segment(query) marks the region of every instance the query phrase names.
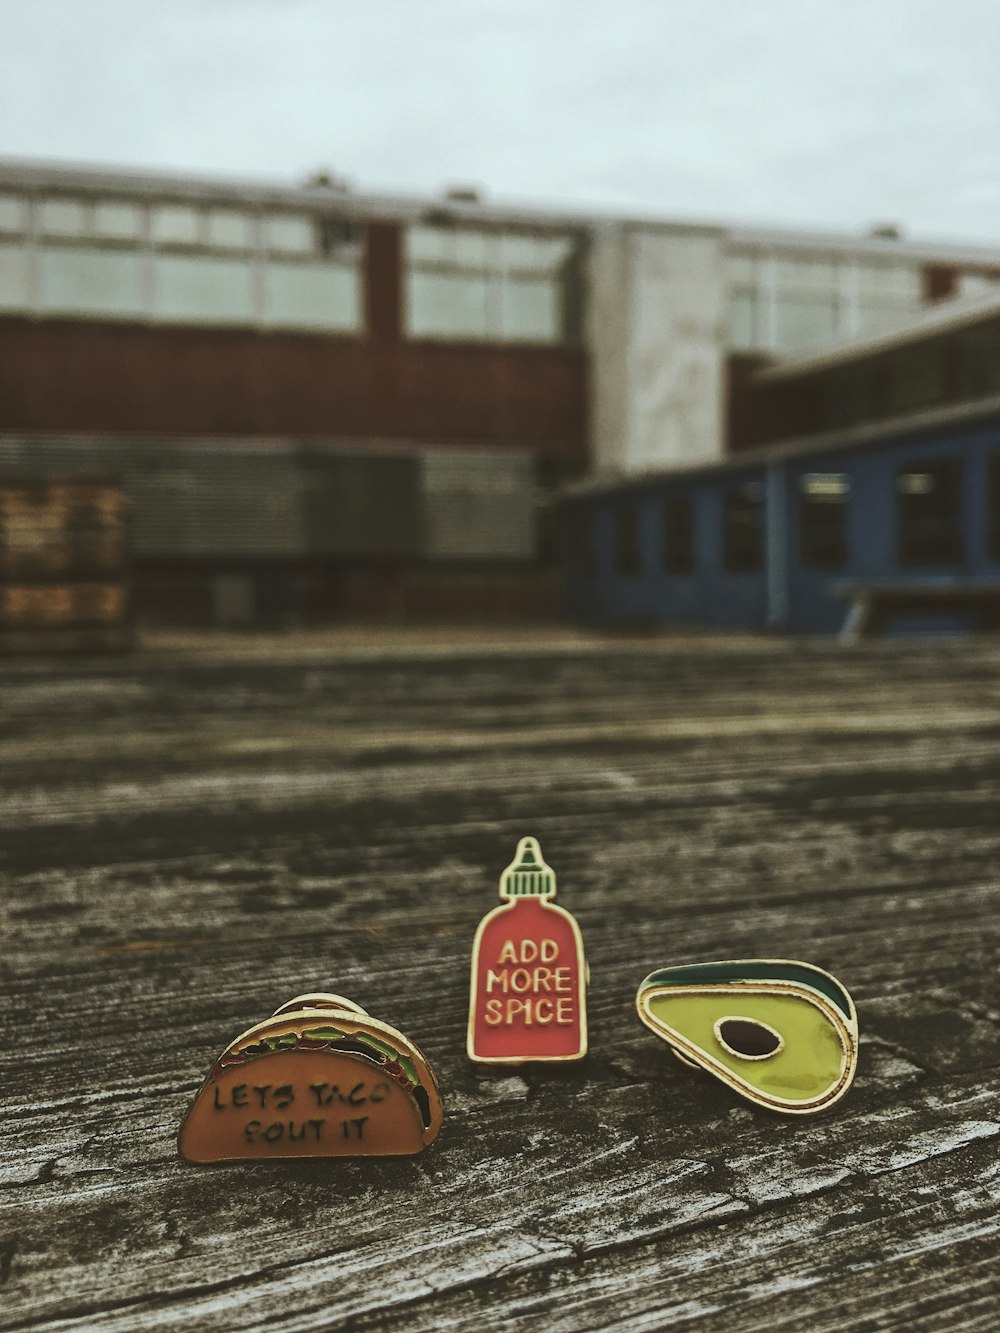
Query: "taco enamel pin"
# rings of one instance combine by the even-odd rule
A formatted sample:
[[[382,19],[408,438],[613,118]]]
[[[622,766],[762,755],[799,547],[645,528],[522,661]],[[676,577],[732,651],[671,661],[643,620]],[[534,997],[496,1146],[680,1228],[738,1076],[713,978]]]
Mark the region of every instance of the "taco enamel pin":
[[[220,1055],[182,1123],[178,1141],[180,1154],[191,1163],[207,1163],[254,1159],[417,1154],[437,1136],[443,1115],[435,1076],[420,1050],[396,1029],[374,1019],[352,1002],[334,994],[315,993],[299,996],[233,1040]]]
[[[635,997],[639,1017],[649,1028],[668,1043],[677,1057],[710,1073],[751,1102],[785,1114],[807,1114],[825,1110],[837,1103],[849,1089],[857,1069],[858,1025],[854,1002],[845,987],[832,975],[815,966],[797,961],[760,959],[692,964],[661,969],[644,978]]]

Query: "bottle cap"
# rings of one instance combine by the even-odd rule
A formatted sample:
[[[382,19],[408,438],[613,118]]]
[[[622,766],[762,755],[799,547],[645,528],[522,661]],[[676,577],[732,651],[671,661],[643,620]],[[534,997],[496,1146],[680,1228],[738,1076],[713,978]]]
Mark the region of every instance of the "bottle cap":
[[[501,898],[508,900],[526,897],[551,898],[556,895],[556,879],[554,871],[544,860],[537,839],[523,836],[519,841],[515,858],[503,872],[500,879],[499,892]]]

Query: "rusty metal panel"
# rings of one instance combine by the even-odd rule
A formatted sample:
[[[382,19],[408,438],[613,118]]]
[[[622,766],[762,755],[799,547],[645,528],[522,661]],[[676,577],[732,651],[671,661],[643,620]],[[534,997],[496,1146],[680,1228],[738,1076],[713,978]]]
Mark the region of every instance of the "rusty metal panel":
[[[131,550],[139,557],[289,557],[304,553],[300,468],[296,450],[289,443],[265,441],[181,441],[167,437],[77,437],[8,435],[0,437],[0,472],[41,479],[59,476],[88,476],[100,471],[120,478],[130,506]]]
[[[113,449],[109,448],[106,441],[96,437],[28,434],[0,434],[0,476],[43,482],[55,477],[63,478],[117,476]]]
[[[133,507],[133,546],[137,556],[240,557],[290,557],[304,553],[299,467],[293,451],[244,444],[220,450],[207,444],[191,445],[145,440],[121,452],[119,461]]]
[[[423,526],[421,506],[421,459],[416,452],[355,454],[311,449],[303,455],[305,520],[309,552],[316,555],[395,557],[414,557],[421,553]]]
[[[536,557],[538,494],[534,451],[516,448],[483,450],[442,447],[422,451],[423,495],[425,534],[424,554],[430,559],[462,559],[530,560]]]
[[[130,504],[131,550],[140,558],[292,558],[306,555],[387,558],[530,560],[536,556],[538,498],[534,449],[395,444],[390,446],[299,444],[290,441],[216,440],[194,442],[166,437],[24,437],[0,435],[0,469],[38,477],[91,475],[98,470],[120,477]]]

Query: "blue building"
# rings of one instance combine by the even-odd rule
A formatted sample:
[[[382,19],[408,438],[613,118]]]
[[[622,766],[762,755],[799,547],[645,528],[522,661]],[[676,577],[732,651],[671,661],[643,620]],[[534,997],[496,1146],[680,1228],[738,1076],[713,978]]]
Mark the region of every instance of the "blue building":
[[[971,311],[948,312],[894,336],[834,349],[822,356],[761,371],[744,404],[780,438],[747,447],[714,465],[580,485],[564,498],[564,584],[567,609],[574,619],[590,623],[788,630],[809,633],[1000,628],[1000,312],[995,299]],[[837,430],[821,417],[812,433],[781,440],[781,418],[803,422],[803,403],[826,404],[843,421],[845,386],[866,383],[869,411],[858,410]],[[893,410],[908,399],[899,386],[918,372],[918,411]]]

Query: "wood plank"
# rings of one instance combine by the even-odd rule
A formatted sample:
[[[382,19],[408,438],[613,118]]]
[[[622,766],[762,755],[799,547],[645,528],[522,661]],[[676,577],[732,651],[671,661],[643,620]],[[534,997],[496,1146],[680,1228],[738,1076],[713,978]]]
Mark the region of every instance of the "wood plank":
[[[0,681],[9,742],[0,751],[3,962],[0,1059],[5,1131],[0,1166],[0,1329],[136,1329],[512,1328],[873,1329],[993,1330],[1000,1307],[1000,989],[997,972],[1000,828],[1000,652],[995,644],[863,645],[653,641],[617,651],[568,645],[522,655],[473,651],[317,660],[284,647],[274,660],[180,654],[106,663],[3,665]],[[182,1113],[222,1044],[296,991],[337,989],[415,1037],[442,1075],[447,1120],[438,1142],[418,1159],[191,1168],[176,1160],[173,1138]],[[829,966],[851,987],[859,1006],[863,1050],[856,1086],[837,1112],[800,1124],[757,1111],[678,1062],[635,1020],[631,999],[644,972],[672,961],[779,953]],[[581,1068],[476,1070],[463,1058],[468,959],[476,921],[494,902],[499,871],[521,833],[537,833],[584,932],[591,964],[592,1055]]]

